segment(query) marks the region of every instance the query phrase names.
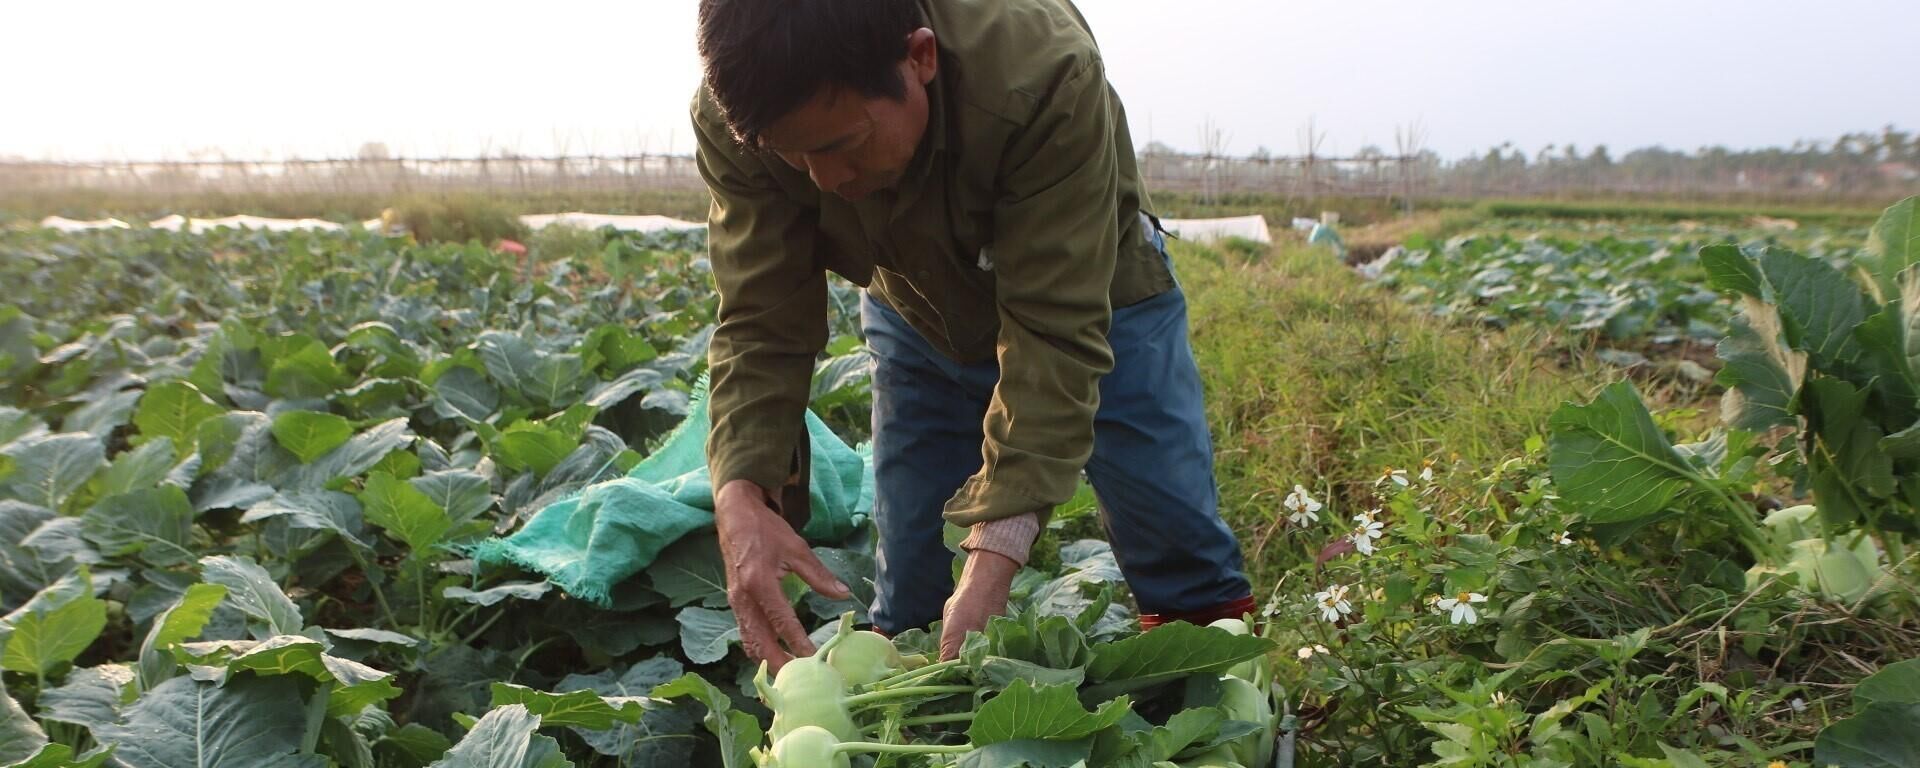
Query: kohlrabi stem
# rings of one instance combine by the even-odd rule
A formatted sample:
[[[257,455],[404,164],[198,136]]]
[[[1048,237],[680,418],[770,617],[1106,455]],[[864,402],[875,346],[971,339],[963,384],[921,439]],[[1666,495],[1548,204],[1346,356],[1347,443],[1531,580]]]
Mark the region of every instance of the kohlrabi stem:
[[[1720,488],[1710,486],[1709,491],[1724,507],[1730,514],[1736,536],[1741,539],[1760,562],[1778,563],[1784,560],[1784,553],[1780,552],[1755,519],[1752,506],[1743,503]]]
[[[960,754],[971,751],[975,748],[971,744],[961,745],[887,744],[875,742],[842,742],[836,746],[836,752],[843,753],[855,752],[864,753],[921,754]]]
[[[823,659],[830,652],[846,637],[848,633],[844,631],[840,631],[824,643],[817,647],[815,654]]]
[[[336,687],[336,683],[326,682],[318,686],[314,694],[307,702],[306,713],[307,717],[302,739],[300,754],[313,755],[316,750],[326,716],[331,692]]]
[[[924,686],[906,687],[863,693],[847,697],[842,702],[843,707],[849,710],[895,699],[976,692],[977,687],[968,685],[947,685],[943,686]]]
[[[868,688],[874,690],[889,688],[931,677],[962,664],[963,660],[953,659],[902,672],[892,676],[871,683]]]
[[[499,611],[482,622],[480,626],[471,632],[461,640],[461,645],[470,645],[489,629],[502,617],[506,614],[506,611]]]
[[[382,612],[389,624],[389,629],[400,630],[403,626],[397,619],[389,603],[385,594],[367,561],[359,552],[350,545],[346,549],[352,559],[366,577],[367,583],[371,589]]]

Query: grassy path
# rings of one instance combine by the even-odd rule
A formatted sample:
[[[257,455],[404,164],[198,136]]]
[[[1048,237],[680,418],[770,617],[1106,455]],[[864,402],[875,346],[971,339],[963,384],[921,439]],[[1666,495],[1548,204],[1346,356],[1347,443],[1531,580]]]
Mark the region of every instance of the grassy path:
[[[1285,244],[1248,262],[1236,255],[1181,245],[1176,252],[1181,280],[1190,297],[1194,348],[1207,387],[1225,517],[1242,534],[1254,578],[1265,584],[1302,557],[1265,547],[1283,498],[1296,482],[1347,510],[1364,501],[1366,487],[1388,467],[1415,469],[1427,460],[1484,468],[1522,452],[1529,438],[1542,434],[1550,412],[1565,400],[1586,398],[1608,377],[1604,371],[1567,371],[1529,331],[1481,332],[1441,321],[1401,304],[1322,252]]]

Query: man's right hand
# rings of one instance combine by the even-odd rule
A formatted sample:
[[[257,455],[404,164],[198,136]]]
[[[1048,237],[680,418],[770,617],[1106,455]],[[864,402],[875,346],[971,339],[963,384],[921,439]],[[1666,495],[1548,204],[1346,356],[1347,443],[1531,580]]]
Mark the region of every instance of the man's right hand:
[[[766,662],[774,672],[796,656],[809,656],[816,650],[781,587],[781,579],[788,573],[795,574],[815,591],[834,600],[850,598],[849,590],[825,567],[791,525],[769,506],[766,492],[750,481],[735,479],[719,489],[715,497],[715,522],[726,572],[728,601],[735,613],[745,651],[753,659]]]

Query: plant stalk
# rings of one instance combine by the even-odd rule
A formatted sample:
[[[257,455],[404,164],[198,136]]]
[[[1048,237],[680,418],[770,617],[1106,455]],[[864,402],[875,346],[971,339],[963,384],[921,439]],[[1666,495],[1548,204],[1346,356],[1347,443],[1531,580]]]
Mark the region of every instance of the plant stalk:
[[[484,621],[480,626],[461,639],[461,645],[470,645],[489,629],[503,616],[507,613],[503,610],[497,612]]]
[[[347,549],[350,555],[363,574],[368,574],[367,584],[372,588],[377,602],[391,629],[398,630],[403,626],[397,619],[379,583],[371,576],[373,572],[368,563],[357,550],[348,544]]]
[[[977,716],[975,712],[964,712],[906,718],[900,721],[899,725],[904,727],[962,722],[969,722]]]
[[[327,709],[331,692],[336,684],[332,682],[325,682],[318,686],[313,696],[308,702],[306,726],[303,736],[300,754],[307,755],[314,754],[327,713]]]
[[[945,686],[928,686],[906,687],[870,692],[847,697],[842,703],[844,707],[850,710],[854,708],[868,706],[896,699],[975,692],[977,687],[965,685],[947,685]]]
[[[937,745],[889,744],[874,742],[841,742],[835,750],[841,753],[855,752],[868,753],[916,754],[960,754],[974,750],[972,744],[958,745]]]
[[[867,687],[872,690],[881,690],[907,684],[940,674],[963,663],[961,659],[953,659],[905,671],[897,674],[874,682]]]

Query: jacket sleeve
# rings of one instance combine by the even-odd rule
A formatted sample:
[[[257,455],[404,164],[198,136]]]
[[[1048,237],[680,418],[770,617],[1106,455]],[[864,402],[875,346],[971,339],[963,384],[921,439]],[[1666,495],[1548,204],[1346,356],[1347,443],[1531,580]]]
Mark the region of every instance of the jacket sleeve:
[[[717,325],[709,350],[711,431],[706,451],[714,488],[742,478],[758,485],[791,521],[796,510],[788,509],[796,497],[804,504],[807,494],[790,492],[796,480],[804,489],[806,444],[805,415],[815,360],[827,343],[827,281],[817,255],[817,213],[788,196],[769,172],[764,159],[739,146],[711,113],[701,110],[704,88],[694,107],[698,167],[712,194],[708,225],[710,261],[719,297]]]
[[[1118,166],[1114,141],[1113,102],[1100,59],[1091,56],[1067,69],[1050,92],[1042,97],[1032,121],[1014,136],[1000,166],[992,263],[998,305],[1000,377],[984,419],[983,468],[966,482],[945,508],[947,521],[963,526],[1035,512],[1044,514],[1070,498],[1092,449],[1099,379],[1113,367],[1113,356],[1105,336],[1111,323],[1110,286],[1118,251]]]

